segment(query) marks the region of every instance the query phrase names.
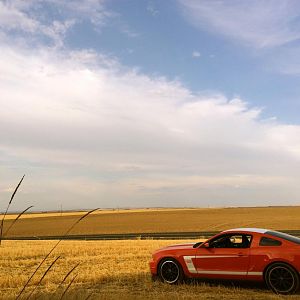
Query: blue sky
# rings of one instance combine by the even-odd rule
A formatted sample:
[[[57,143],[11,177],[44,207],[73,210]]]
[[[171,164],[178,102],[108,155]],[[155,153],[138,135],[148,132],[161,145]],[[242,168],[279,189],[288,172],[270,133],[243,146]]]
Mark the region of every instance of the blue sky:
[[[27,204],[34,204],[38,210],[65,208],[160,206],[233,206],[299,204],[300,126],[299,122],[300,96],[300,2],[295,0],[243,1],[201,1],[189,0],[157,1],[51,0],[5,1],[0,2],[0,135],[0,198],[6,200],[14,184],[24,172],[28,175],[14,209],[21,209]]]
[[[224,37],[224,35],[217,32],[211,33],[205,25],[199,28],[187,21],[185,6],[175,1],[112,1],[107,3],[107,9],[119,15],[112,17],[100,31],[88,22],[78,25],[76,29],[72,30],[66,41],[66,45],[71,48],[84,49],[88,47],[117,58],[123,64],[129,67],[137,68],[143,73],[164,76],[171,80],[178,79],[195,93],[205,90],[220,91],[230,97],[239,96],[245,98],[251,105],[267,107],[263,114],[267,117],[278,117],[287,122],[299,122],[298,114],[300,90],[299,79],[299,70],[294,74],[286,74],[280,65],[274,66],[271,60],[291,47],[297,49],[300,43],[298,38],[293,41],[291,45],[287,44],[257,48],[256,45],[250,45]],[[300,5],[289,1],[291,7],[295,5],[296,10]],[[281,21],[282,16],[278,16],[278,22]],[[300,23],[295,29],[300,30]],[[275,1],[272,5],[276,11]],[[234,1],[228,1],[234,6]],[[249,5],[255,7],[255,2]],[[283,60],[290,60],[284,56]],[[256,22],[249,17],[250,21]],[[236,26],[240,26],[237,21]]]

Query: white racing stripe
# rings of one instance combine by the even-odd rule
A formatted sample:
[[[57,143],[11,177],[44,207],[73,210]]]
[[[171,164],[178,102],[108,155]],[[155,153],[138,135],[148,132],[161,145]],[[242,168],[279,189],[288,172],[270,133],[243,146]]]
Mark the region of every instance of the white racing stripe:
[[[203,256],[196,256],[193,258],[226,258],[237,257],[241,257],[237,255],[205,255]]]
[[[262,276],[264,272],[256,272],[238,271],[234,271],[206,270],[196,269],[192,259],[199,258],[208,258],[233,257],[237,257],[237,255],[227,255],[219,256],[213,255],[215,256],[183,256],[185,262],[187,267],[188,271],[193,274],[197,274],[226,275],[237,275],[248,276],[246,275],[253,276]]]
[[[264,233],[270,230],[266,229],[258,228],[234,228],[236,229],[231,229],[223,231],[224,232],[237,232],[235,231],[243,232],[247,231],[248,232],[253,232],[265,234]]]
[[[255,276],[262,276],[263,274],[263,272],[248,272],[247,276],[248,275]]]
[[[208,274],[225,275],[247,275],[247,272],[231,271],[221,271],[203,270],[197,269],[197,273],[200,274]]]
[[[185,262],[188,270],[189,272],[194,274],[198,272],[197,271],[192,260],[192,258],[195,258],[195,256],[183,256]]]
[[[197,272],[199,274],[208,274],[225,275],[240,275],[247,276],[245,275],[256,276],[262,276],[263,274],[263,272],[251,272],[229,271],[222,271],[202,270],[198,269]]]

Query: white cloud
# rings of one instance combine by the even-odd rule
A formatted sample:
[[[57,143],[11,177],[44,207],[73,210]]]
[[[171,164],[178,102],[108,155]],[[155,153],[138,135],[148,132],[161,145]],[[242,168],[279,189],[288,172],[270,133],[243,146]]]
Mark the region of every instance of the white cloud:
[[[104,24],[108,18],[113,16],[115,14],[112,12],[107,10],[104,5],[105,0],[69,0],[65,1],[59,0],[45,0],[54,5],[60,10],[60,12],[70,18],[75,17],[79,19],[86,19],[90,20],[93,24],[99,25]]]
[[[205,0],[201,1],[193,0],[178,0],[183,8],[188,21],[200,29],[211,31],[255,48],[265,48],[283,45],[300,39],[300,24],[299,20],[300,14],[300,2],[296,0],[285,0],[279,1],[275,0],[259,1],[261,0],[249,1],[237,1],[233,0],[225,1],[215,1]]]
[[[95,26],[102,26],[112,14],[104,10],[103,1],[87,1],[30,0],[24,1],[0,2],[0,92],[0,150],[1,176],[0,197],[8,197],[11,187],[24,172],[28,175],[19,196],[22,200],[21,204],[16,203],[16,208],[33,204],[38,209],[58,208],[62,201],[65,208],[76,207],[156,206],[225,205],[280,204],[282,199],[287,199],[294,204],[299,198],[300,192],[297,183],[300,178],[299,166],[300,158],[300,127],[281,123],[275,120],[260,120],[261,109],[249,107],[245,101],[239,98],[229,99],[221,94],[194,94],[179,82],[160,77],[148,76],[126,68],[115,59],[89,49],[78,51],[69,51],[63,47],[64,38],[70,28],[82,20],[88,20]],[[46,13],[42,8],[45,3],[53,5],[54,11],[61,18],[47,18]],[[48,48],[39,38],[49,38],[56,47]],[[16,43],[15,34],[22,39],[20,43]],[[32,47],[31,42],[36,38],[37,47]],[[199,57],[200,53],[195,51],[194,56]]]
[[[68,1],[58,0],[27,0],[25,1],[17,0],[11,1],[0,1],[0,29],[8,35],[12,33],[21,39],[24,39],[24,33],[28,34],[27,39],[30,38],[34,40],[38,39],[40,43],[41,38],[45,37],[49,39],[49,43],[51,43],[57,47],[63,46],[63,41],[68,30],[77,23],[86,20],[92,23],[97,29],[105,24],[106,19],[115,15],[111,12],[107,11],[104,7],[104,0],[72,0]],[[52,8],[53,15],[49,16],[49,7]]]
[[[22,30],[30,32],[34,32],[38,27],[38,23],[33,19],[29,17],[21,11],[17,9],[13,6],[9,5],[4,2],[0,2],[0,25],[2,28],[11,29],[18,29],[22,28]]]
[[[192,54],[193,57],[195,58],[199,58],[201,55],[201,53],[197,51],[193,51]]]
[[[159,14],[159,10],[156,7],[152,1],[148,2],[148,3],[146,8],[149,13],[154,17],[155,17]]]
[[[135,38],[139,36],[139,34],[133,30],[127,25],[125,24],[124,26],[124,24],[120,26],[120,31],[124,34],[131,38]]]
[[[44,49],[33,51],[1,45],[0,70],[0,127],[1,177],[5,183],[1,190],[5,189],[23,173],[27,173],[26,193],[22,195],[22,205],[27,202],[43,209],[54,208],[63,200],[64,207],[101,206],[161,206],[165,206],[205,205],[209,204],[224,205],[277,204],[288,197],[294,204],[300,193],[296,183],[300,178],[299,166],[300,158],[300,127],[283,124],[270,120],[260,121],[260,109],[248,107],[247,103],[240,99],[227,99],[224,95],[216,94],[206,95],[194,94],[178,82],[144,75],[125,68],[116,61],[88,50],[69,53]]]

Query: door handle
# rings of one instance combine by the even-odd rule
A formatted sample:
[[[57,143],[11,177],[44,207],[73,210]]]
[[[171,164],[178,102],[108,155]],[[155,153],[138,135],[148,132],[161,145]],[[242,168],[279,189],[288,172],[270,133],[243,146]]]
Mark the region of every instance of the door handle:
[[[236,254],[239,256],[237,257],[240,257],[245,256],[243,255],[245,254],[241,253]]]

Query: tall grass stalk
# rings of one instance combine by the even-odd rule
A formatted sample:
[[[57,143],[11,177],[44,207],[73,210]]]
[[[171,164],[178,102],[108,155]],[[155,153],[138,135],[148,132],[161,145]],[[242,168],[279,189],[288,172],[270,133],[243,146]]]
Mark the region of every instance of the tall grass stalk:
[[[79,274],[76,274],[68,285],[64,292],[63,293],[59,300],[62,300],[64,296],[67,292],[74,281],[78,275]]]
[[[0,247],[1,245],[2,240],[3,232],[4,221],[10,206],[14,198],[16,193],[20,186],[25,176],[25,173],[16,187],[14,191],[6,208],[6,210],[4,214],[1,222],[0,233]]]
[[[90,214],[94,212],[100,208],[96,208],[96,209],[91,210],[79,218],[65,233],[62,237],[52,248],[48,253],[43,259],[32,274],[31,275],[27,281],[18,295],[17,294],[16,300],[19,299],[22,294],[31,280],[46,260],[61,242],[70,232],[75,226]]]
[[[66,280],[72,273],[80,264],[79,262],[78,264],[77,264],[68,272],[60,283],[57,287],[55,291],[51,297],[50,296],[50,300],[54,298],[56,293],[60,288]]]
[[[46,270],[42,276],[39,281],[35,286],[33,290],[31,292],[26,299],[27,300],[31,297],[37,288],[38,288],[42,281],[50,270],[60,257],[59,255],[50,265]]]
[[[84,299],[86,300],[90,299],[92,296],[94,292],[93,291]]]
[[[24,213],[33,207],[35,206],[30,206],[28,207],[19,214],[10,225],[3,235],[2,239],[3,238],[7,235],[7,234],[9,231],[18,220]]]

